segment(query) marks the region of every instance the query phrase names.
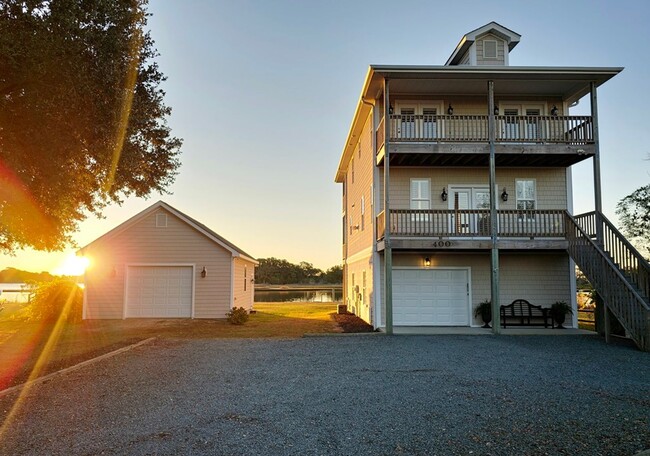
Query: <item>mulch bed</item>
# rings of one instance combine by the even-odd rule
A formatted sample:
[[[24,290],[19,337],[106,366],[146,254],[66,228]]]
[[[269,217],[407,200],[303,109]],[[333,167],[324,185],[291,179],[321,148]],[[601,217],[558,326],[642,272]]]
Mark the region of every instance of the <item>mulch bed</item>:
[[[374,331],[373,327],[355,315],[350,313],[346,313],[344,314],[333,314],[333,318],[339,326],[340,326],[344,333],[365,333]]]

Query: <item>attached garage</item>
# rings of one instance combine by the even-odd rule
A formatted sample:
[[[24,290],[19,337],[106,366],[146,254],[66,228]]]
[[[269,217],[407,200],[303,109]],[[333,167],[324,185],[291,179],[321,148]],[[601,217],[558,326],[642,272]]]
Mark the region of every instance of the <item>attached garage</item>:
[[[127,266],[125,314],[125,318],[192,318],[193,300],[193,266]]]
[[[395,326],[470,326],[469,268],[434,268],[430,269],[396,268],[393,271],[393,317]]]
[[[254,301],[254,271],[257,261],[203,224],[163,202],[159,201],[81,249],[78,253],[88,258],[90,265],[85,274],[84,302],[83,315],[85,319],[163,318],[224,318],[231,308],[240,307],[250,311]]]

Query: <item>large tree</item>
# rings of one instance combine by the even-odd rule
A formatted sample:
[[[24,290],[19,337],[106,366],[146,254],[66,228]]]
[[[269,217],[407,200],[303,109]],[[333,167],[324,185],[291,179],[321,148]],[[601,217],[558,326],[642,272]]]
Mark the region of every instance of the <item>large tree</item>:
[[[27,245],[40,250],[59,250],[70,242],[70,236],[88,214],[100,215],[103,208],[111,202],[119,203],[129,195],[144,197],[153,192],[163,192],[174,180],[179,163],[181,140],[172,136],[166,120],[171,111],[163,102],[164,93],[159,86],[165,78],[154,60],[158,53],[147,29],[147,0],[0,0],[0,251],[10,252]]]
[[[616,214],[617,212],[622,229],[626,236],[630,237],[643,252],[647,255],[650,251],[650,184],[636,190],[632,193],[621,200],[617,205]]]

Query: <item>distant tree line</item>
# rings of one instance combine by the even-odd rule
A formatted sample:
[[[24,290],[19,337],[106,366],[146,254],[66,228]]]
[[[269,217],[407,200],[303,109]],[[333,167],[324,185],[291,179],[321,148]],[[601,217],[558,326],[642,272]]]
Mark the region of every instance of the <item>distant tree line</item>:
[[[47,282],[52,281],[58,277],[46,272],[35,273],[9,267],[1,271],[0,272],[0,283],[15,283],[38,282]]]
[[[274,285],[287,284],[342,284],[342,267],[337,265],[330,268],[324,271],[315,267],[310,263],[303,261],[298,264],[291,263],[286,260],[271,257],[259,259],[259,266],[256,267],[255,278],[256,283],[270,284]]]

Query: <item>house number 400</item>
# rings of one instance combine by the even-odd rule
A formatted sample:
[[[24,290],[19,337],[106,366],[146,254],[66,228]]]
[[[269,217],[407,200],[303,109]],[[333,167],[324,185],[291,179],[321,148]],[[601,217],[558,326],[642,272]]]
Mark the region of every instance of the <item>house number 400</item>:
[[[436,241],[432,243],[432,247],[435,248],[451,247],[454,244],[450,241]]]

